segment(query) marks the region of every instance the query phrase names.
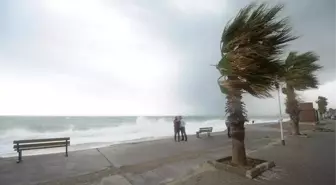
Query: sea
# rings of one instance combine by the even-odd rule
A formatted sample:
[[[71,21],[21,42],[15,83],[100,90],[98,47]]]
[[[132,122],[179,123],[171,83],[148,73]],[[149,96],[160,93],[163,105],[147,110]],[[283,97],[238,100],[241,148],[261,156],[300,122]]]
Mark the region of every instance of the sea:
[[[173,131],[173,116],[128,116],[119,117],[101,116],[97,117],[79,116],[0,116],[0,157],[11,157],[17,155],[13,148],[13,140],[46,138],[61,137],[71,137],[71,144],[69,151],[83,150],[93,148],[108,146],[123,143],[128,143],[160,139],[170,137],[172,137]],[[225,131],[226,129],[224,116],[185,116],[186,128],[187,134],[193,134],[201,127],[213,127],[214,132]],[[262,123],[271,123],[278,122],[278,116],[258,116],[249,118],[250,121],[245,124],[251,124],[253,119],[255,124]],[[64,148],[49,149],[25,151],[25,155],[34,155],[52,153],[64,152]]]

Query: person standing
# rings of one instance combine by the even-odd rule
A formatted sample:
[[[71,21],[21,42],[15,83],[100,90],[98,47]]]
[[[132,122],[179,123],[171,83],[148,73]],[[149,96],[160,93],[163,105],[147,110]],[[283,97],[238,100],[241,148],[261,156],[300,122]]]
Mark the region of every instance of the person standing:
[[[228,138],[231,138],[231,129],[229,120],[226,120],[225,123],[227,128],[227,132]]]
[[[179,119],[177,115],[174,120],[174,139],[176,143],[177,141],[180,142],[180,126],[181,124]]]
[[[187,136],[185,127],[186,125],[185,121],[182,119],[182,116],[178,117],[180,118],[180,130],[181,128],[182,141],[187,141]]]

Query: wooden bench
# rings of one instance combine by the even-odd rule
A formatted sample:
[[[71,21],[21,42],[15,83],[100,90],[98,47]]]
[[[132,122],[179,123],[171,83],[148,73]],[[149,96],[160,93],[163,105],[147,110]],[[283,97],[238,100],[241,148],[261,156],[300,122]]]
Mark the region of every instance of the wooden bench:
[[[17,151],[18,153],[18,159],[17,163],[20,163],[22,160],[22,151],[25,150],[45,149],[48,148],[65,147],[65,156],[68,157],[68,147],[70,144],[70,137],[67,137],[63,138],[53,138],[41,139],[21,140],[17,140],[13,141],[13,145],[14,151]]]
[[[207,133],[207,134],[209,138],[211,131],[212,133],[213,127],[203,127],[205,128],[200,128],[198,132],[196,132],[197,139],[198,137],[199,139],[199,134],[203,133]]]

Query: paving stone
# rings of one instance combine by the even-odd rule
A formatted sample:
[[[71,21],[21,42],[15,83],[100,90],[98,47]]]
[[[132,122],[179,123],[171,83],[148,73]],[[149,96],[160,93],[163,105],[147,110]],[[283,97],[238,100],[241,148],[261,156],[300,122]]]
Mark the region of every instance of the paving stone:
[[[123,175],[128,179],[131,184],[136,185],[146,185],[145,182],[144,178],[140,175],[142,174],[137,174],[127,173]]]
[[[152,171],[147,171],[149,172],[146,172],[142,174],[141,175],[144,180],[145,184],[146,185],[158,185],[159,183],[160,182],[164,180],[164,177],[159,176],[158,174]]]
[[[102,179],[100,183],[97,185],[132,185],[127,179],[120,175],[115,175],[107,177],[106,177]]]

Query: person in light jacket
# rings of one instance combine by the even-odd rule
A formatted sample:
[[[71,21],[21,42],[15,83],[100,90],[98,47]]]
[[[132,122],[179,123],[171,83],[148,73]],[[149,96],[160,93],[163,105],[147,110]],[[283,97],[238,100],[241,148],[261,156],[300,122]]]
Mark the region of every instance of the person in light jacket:
[[[180,124],[180,128],[182,137],[182,141],[187,141],[187,136],[185,126],[186,126],[186,122],[182,119],[182,116],[179,116]]]

